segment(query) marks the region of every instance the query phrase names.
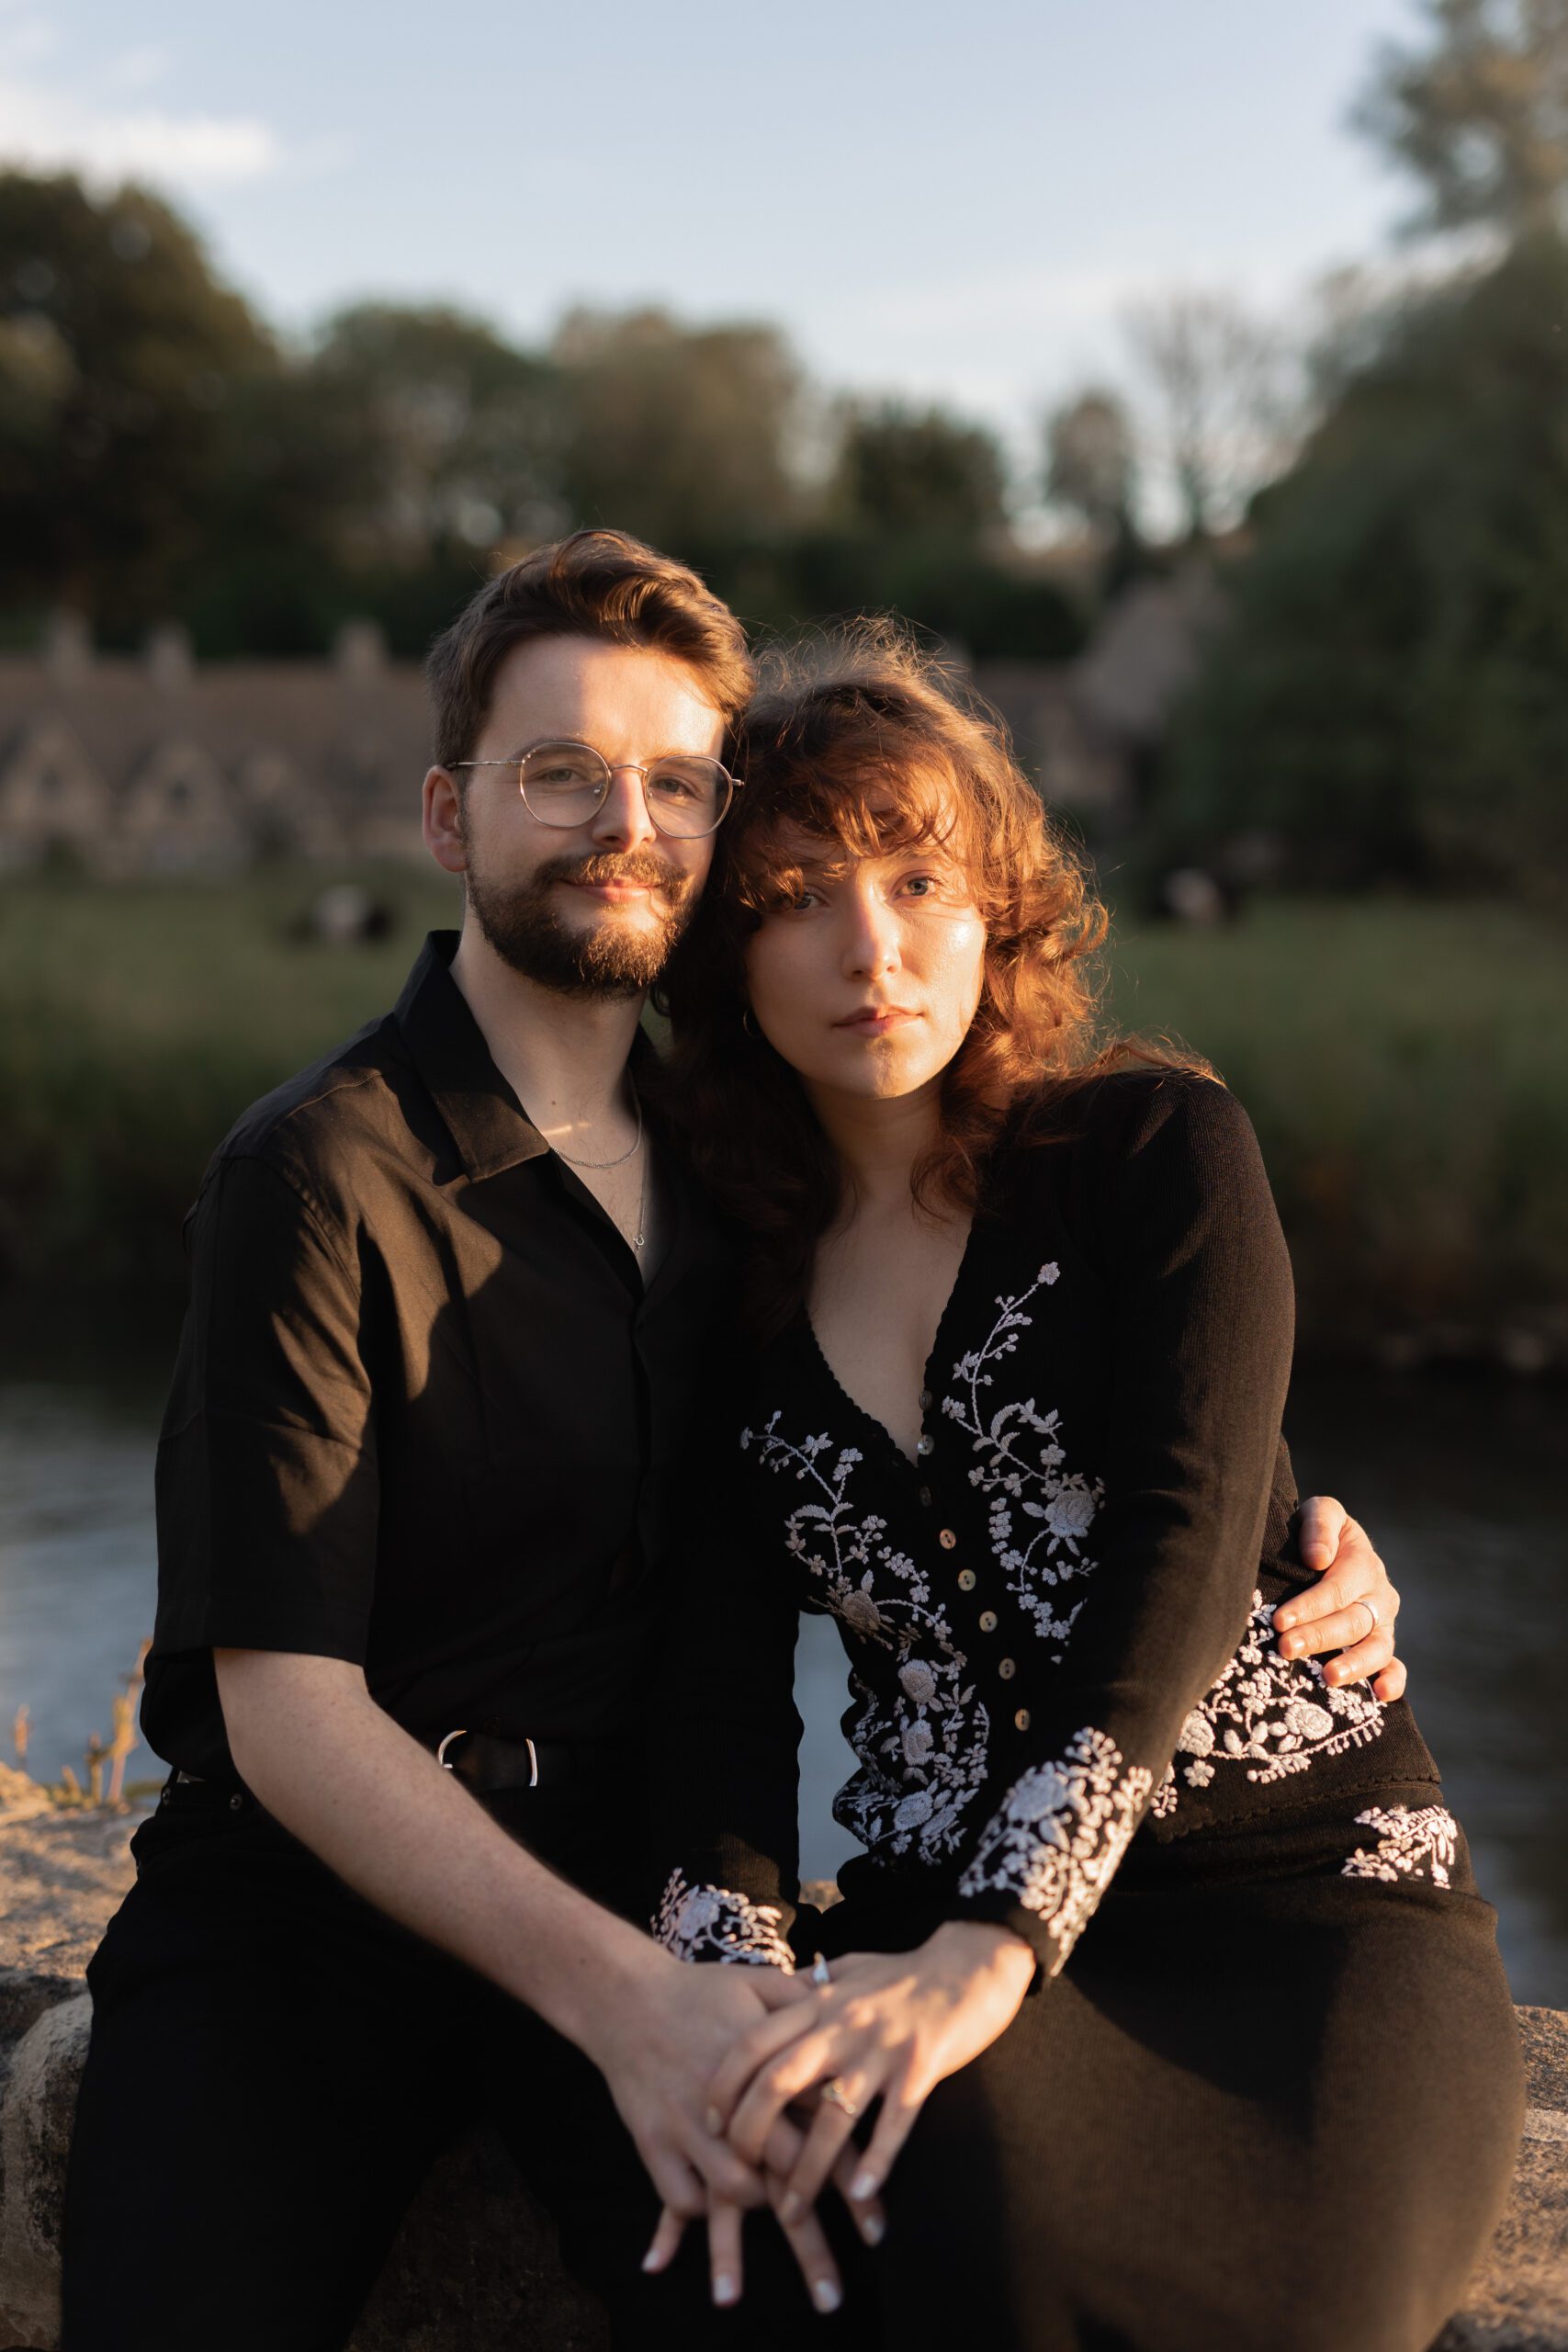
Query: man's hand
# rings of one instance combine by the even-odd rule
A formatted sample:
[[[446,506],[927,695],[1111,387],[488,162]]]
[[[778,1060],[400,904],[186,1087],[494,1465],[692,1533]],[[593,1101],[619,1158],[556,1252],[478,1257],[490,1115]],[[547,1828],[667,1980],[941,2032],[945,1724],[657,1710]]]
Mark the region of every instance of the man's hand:
[[[761,2206],[767,2199],[760,2164],[742,2159],[707,2123],[707,2085],[728,2049],[778,2009],[806,2001],[805,1983],[770,1967],[688,1965],[652,1947],[638,1984],[586,2027],[581,2044],[605,2078],[618,2110],[667,2209],[686,2221],[706,2215],[711,2195],[741,2208]]]
[[[825,2233],[810,2204],[784,2209],[788,2177],[799,2162],[806,2133],[781,2114],[765,2138],[756,2162],[741,2158],[712,2123],[708,2084],[728,2052],[773,2016],[798,2010],[812,1998],[808,1983],[769,1967],[699,1966],[670,1962],[670,1973],[652,1980],[649,1998],[631,2003],[592,2039],[589,2053],[600,2067],[665,2206],[643,2267],[656,2273],[671,2260],[690,2220],[707,2218],[713,2301],[722,2306],[739,2301],[743,2287],[741,2233],[745,2209],[771,2201],[817,2309],[830,2312],[841,2301],[841,2280]],[[880,2208],[864,2199],[850,2208],[864,2238],[874,2245],[883,2233]],[[849,2151],[840,2169],[839,2186],[848,2197],[854,2151]]]
[[[1404,1696],[1407,1679],[1404,1663],[1394,1656],[1394,1624],[1401,1600],[1366,1532],[1336,1498],[1314,1496],[1303,1502],[1300,1545],[1303,1560],[1321,1579],[1275,1611],[1274,1624],[1281,1657],[1299,1657],[1339,1651],[1325,1668],[1325,1680],[1335,1686],[1371,1679],[1375,1696],[1388,1704]]]

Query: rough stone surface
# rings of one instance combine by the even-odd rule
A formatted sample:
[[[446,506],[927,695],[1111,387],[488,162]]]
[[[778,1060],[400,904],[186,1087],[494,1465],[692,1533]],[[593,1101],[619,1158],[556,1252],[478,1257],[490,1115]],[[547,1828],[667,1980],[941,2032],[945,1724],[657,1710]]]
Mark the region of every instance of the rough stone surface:
[[[53,2352],[57,2343],[60,2192],[91,2013],[81,1973],[108,1916],[134,1872],[126,1846],[135,1817],[55,1810],[19,1775],[0,1769],[0,2352]],[[499,2139],[480,2132],[446,2152],[416,2199],[354,2337],[351,2352],[510,2352],[522,2341],[544,2352],[604,2352],[607,2337],[599,2307],[562,2272],[550,2223],[525,2193]],[[1538,2008],[1518,2011],[1529,2071],[1529,2113],[1511,2200],[1465,2312],[1449,2325],[1434,2352],[1568,2352],[1568,2015]]]
[[[1463,2314],[1446,2329],[1437,2352],[1490,2352],[1490,2347],[1507,2347],[1507,2352],[1562,2352],[1568,2346],[1568,2014],[1529,2007],[1517,2010],[1528,2071],[1527,2115],[1509,2204]]]

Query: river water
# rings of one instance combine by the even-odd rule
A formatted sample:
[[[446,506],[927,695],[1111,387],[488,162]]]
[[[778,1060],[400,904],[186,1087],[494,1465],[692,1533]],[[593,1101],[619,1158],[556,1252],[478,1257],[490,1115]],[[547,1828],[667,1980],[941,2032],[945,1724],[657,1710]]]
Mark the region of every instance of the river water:
[[[1562,1391],[1417,1376],[1316,1372],[1298,1381],[1288,1422],[1302,1487],[1337,1492],[1371,1529],[1404,1599],[1399,1632],[1416,1713],[1444,1770],[1448,1800],[1467,1827],[1483,1888],[1499,1906],[1501,1942],[1517,2000],[1568,2005],[1568,1544]],[[51,1779],[67,1761],[80,1770],[87,1736],[110,1732],[110,1702],[152,1622],[156,1564],[152,1518],[152,1454],[170,1337],[154,1313],[137,1338],[52,1323],[0,1329],[0,1757],[11,1760],[11,1725],[18,1705],[29,1709],[29,1770]],[[845,1702],[843,1661],[830,1624],[808,1621],[802,1639],[799,1696],[807,1728],[803,1758],[803,1860],[807,1875],[830,1874],[850,1849],[829,1807],[851,1761],[837,1727]],[[162,1767],[142,1748],[130,1758],[129,1779],[158,1776]]]

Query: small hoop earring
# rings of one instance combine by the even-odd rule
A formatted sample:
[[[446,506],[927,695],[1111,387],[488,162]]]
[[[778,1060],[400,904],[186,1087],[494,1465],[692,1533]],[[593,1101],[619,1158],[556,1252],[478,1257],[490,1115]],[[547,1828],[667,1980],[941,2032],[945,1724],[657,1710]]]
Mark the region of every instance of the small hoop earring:
[[[750,1037],[760,1041],[761,1034],[755,1025],[750,1007],[743,1008],[741,1025],[744,1033]]]

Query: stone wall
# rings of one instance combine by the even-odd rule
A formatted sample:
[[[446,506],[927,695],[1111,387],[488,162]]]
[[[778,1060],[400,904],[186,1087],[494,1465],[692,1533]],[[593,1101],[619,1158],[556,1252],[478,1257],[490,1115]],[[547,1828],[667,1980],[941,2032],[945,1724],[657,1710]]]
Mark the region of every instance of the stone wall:
[[[91,2021],[82,1974],[106,1919],[132,1874],[126,1842],[134,1822],[98,1811],[59,1812],[30,1781],[0,1767],[0,2352],[53,2352],[58,2341],[59,2199],[76,2091]],[[607,2340],[599,2310],[561,2271],[549,2223],[526,2196],[500,2142],[481,2132],[447,2152],[410,2211],[381,2279],[355,2335],[351,2352],[510,2352],[522,2340],[544,2352],[603,2352]],[[1568,2016],[1543,2009],[1519,2011],[1529,2071],[1529,2108],[1512,2200],[1467,2307],[1444,2334],[1440,2352],[1568,2352]]]

